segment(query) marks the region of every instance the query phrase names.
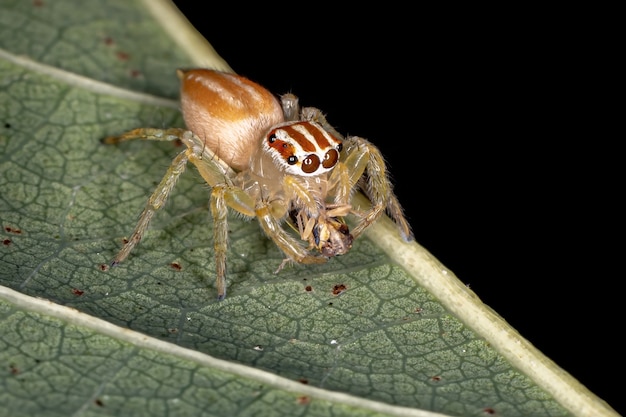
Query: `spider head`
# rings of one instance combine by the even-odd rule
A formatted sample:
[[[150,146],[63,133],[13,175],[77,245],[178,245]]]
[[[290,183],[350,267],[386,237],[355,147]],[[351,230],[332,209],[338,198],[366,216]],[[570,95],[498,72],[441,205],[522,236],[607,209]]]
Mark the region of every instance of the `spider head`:
[[[264,151],[271,155],[276,165],[283,171],[291,175],[306,176],[316,176],[329,171],[338,163],[342,145],[341,140],[337,139],[325,130],[317,123],[308,121],[298,121],[283,123],[271,129],[265,137],[263,147]]]

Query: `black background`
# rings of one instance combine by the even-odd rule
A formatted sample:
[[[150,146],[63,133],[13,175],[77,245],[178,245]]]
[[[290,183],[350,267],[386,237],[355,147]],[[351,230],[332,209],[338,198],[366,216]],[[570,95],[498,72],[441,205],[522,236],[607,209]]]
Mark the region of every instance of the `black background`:
[[[446,6],[378,10],[363,8],[340,13],[332,8],[280,10],[231,4],[221,5],[219,12],[190,1],[176,1],[181,10],[236,72],[262,84],[274,93],[294,92],[304,105],[320,107],[339,132],[367,137],[379,147],[387,159],[396,192],[413,227],[417,240],[537,348],[620,413],[614,374],[625,362],[618,353],[622,313],[618,283],[622,280],[621,259],[621,183],[616,151],[603,145],[603,133],[589,120],[595,104],[588,99],[594,88],[583,66],[584,36],[577,35],[579,27],[554,27],[552,19],[539,11],[457,9]]]

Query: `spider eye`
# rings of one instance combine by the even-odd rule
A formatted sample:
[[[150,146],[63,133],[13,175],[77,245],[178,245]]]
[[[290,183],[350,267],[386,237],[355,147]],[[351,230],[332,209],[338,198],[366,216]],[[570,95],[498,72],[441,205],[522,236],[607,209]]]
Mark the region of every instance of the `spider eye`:
[[[330,149],[325,155],[322,164],[323,167],[329,169],[327,168],[331,168],[337,163],[339,156],[339,154],[337,150],[333,149]]]
[[[268,138],[269,143],[274,143],[276,140],[277,139],[275,134],[271,134]]]
[[[292,155],[287,158],[287,163],[291,165],[293,165],[298,161],[297,157]]]
[[[317,155],[313,154],[310,154],[303,160],[302,165],[302,171],[309,174],[315,172],[318,168],[320,164],[320,161]]]
[[[336,148],[337,150],[337,152],[341,152],[343,149],[343,144],[341,143],[339,143]]]

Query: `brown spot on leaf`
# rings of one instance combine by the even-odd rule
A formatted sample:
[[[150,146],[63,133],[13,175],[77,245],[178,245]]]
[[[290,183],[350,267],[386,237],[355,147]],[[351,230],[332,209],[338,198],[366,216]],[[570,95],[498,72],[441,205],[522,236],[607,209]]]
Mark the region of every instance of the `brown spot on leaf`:
[[[345,284],[338,284],[333,287],[332,292],[333,295],[337,296],[341,294],[346,291],[347,287]]]
[[[297,398],[297,403],[300,405],[307,405],[311,402],[311,398],[308,396],[301,396]]]
[[[9,366],[10,372],[13,375],[18,375],[20,372],[19,368],[14,364],[10,364]]]

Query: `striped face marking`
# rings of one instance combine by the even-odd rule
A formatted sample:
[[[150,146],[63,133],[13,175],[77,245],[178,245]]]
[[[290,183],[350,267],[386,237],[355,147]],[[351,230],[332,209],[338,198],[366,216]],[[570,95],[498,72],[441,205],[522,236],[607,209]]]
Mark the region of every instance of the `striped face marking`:
[[[341,141],[330,134],[315,122],[301,121],[286,123],[273,128],[266,137],[264,144],[265,150],[271,154],[275,162],[289,174],[309,176],[320,175],[332,169],[338,161],[342,146]]]

